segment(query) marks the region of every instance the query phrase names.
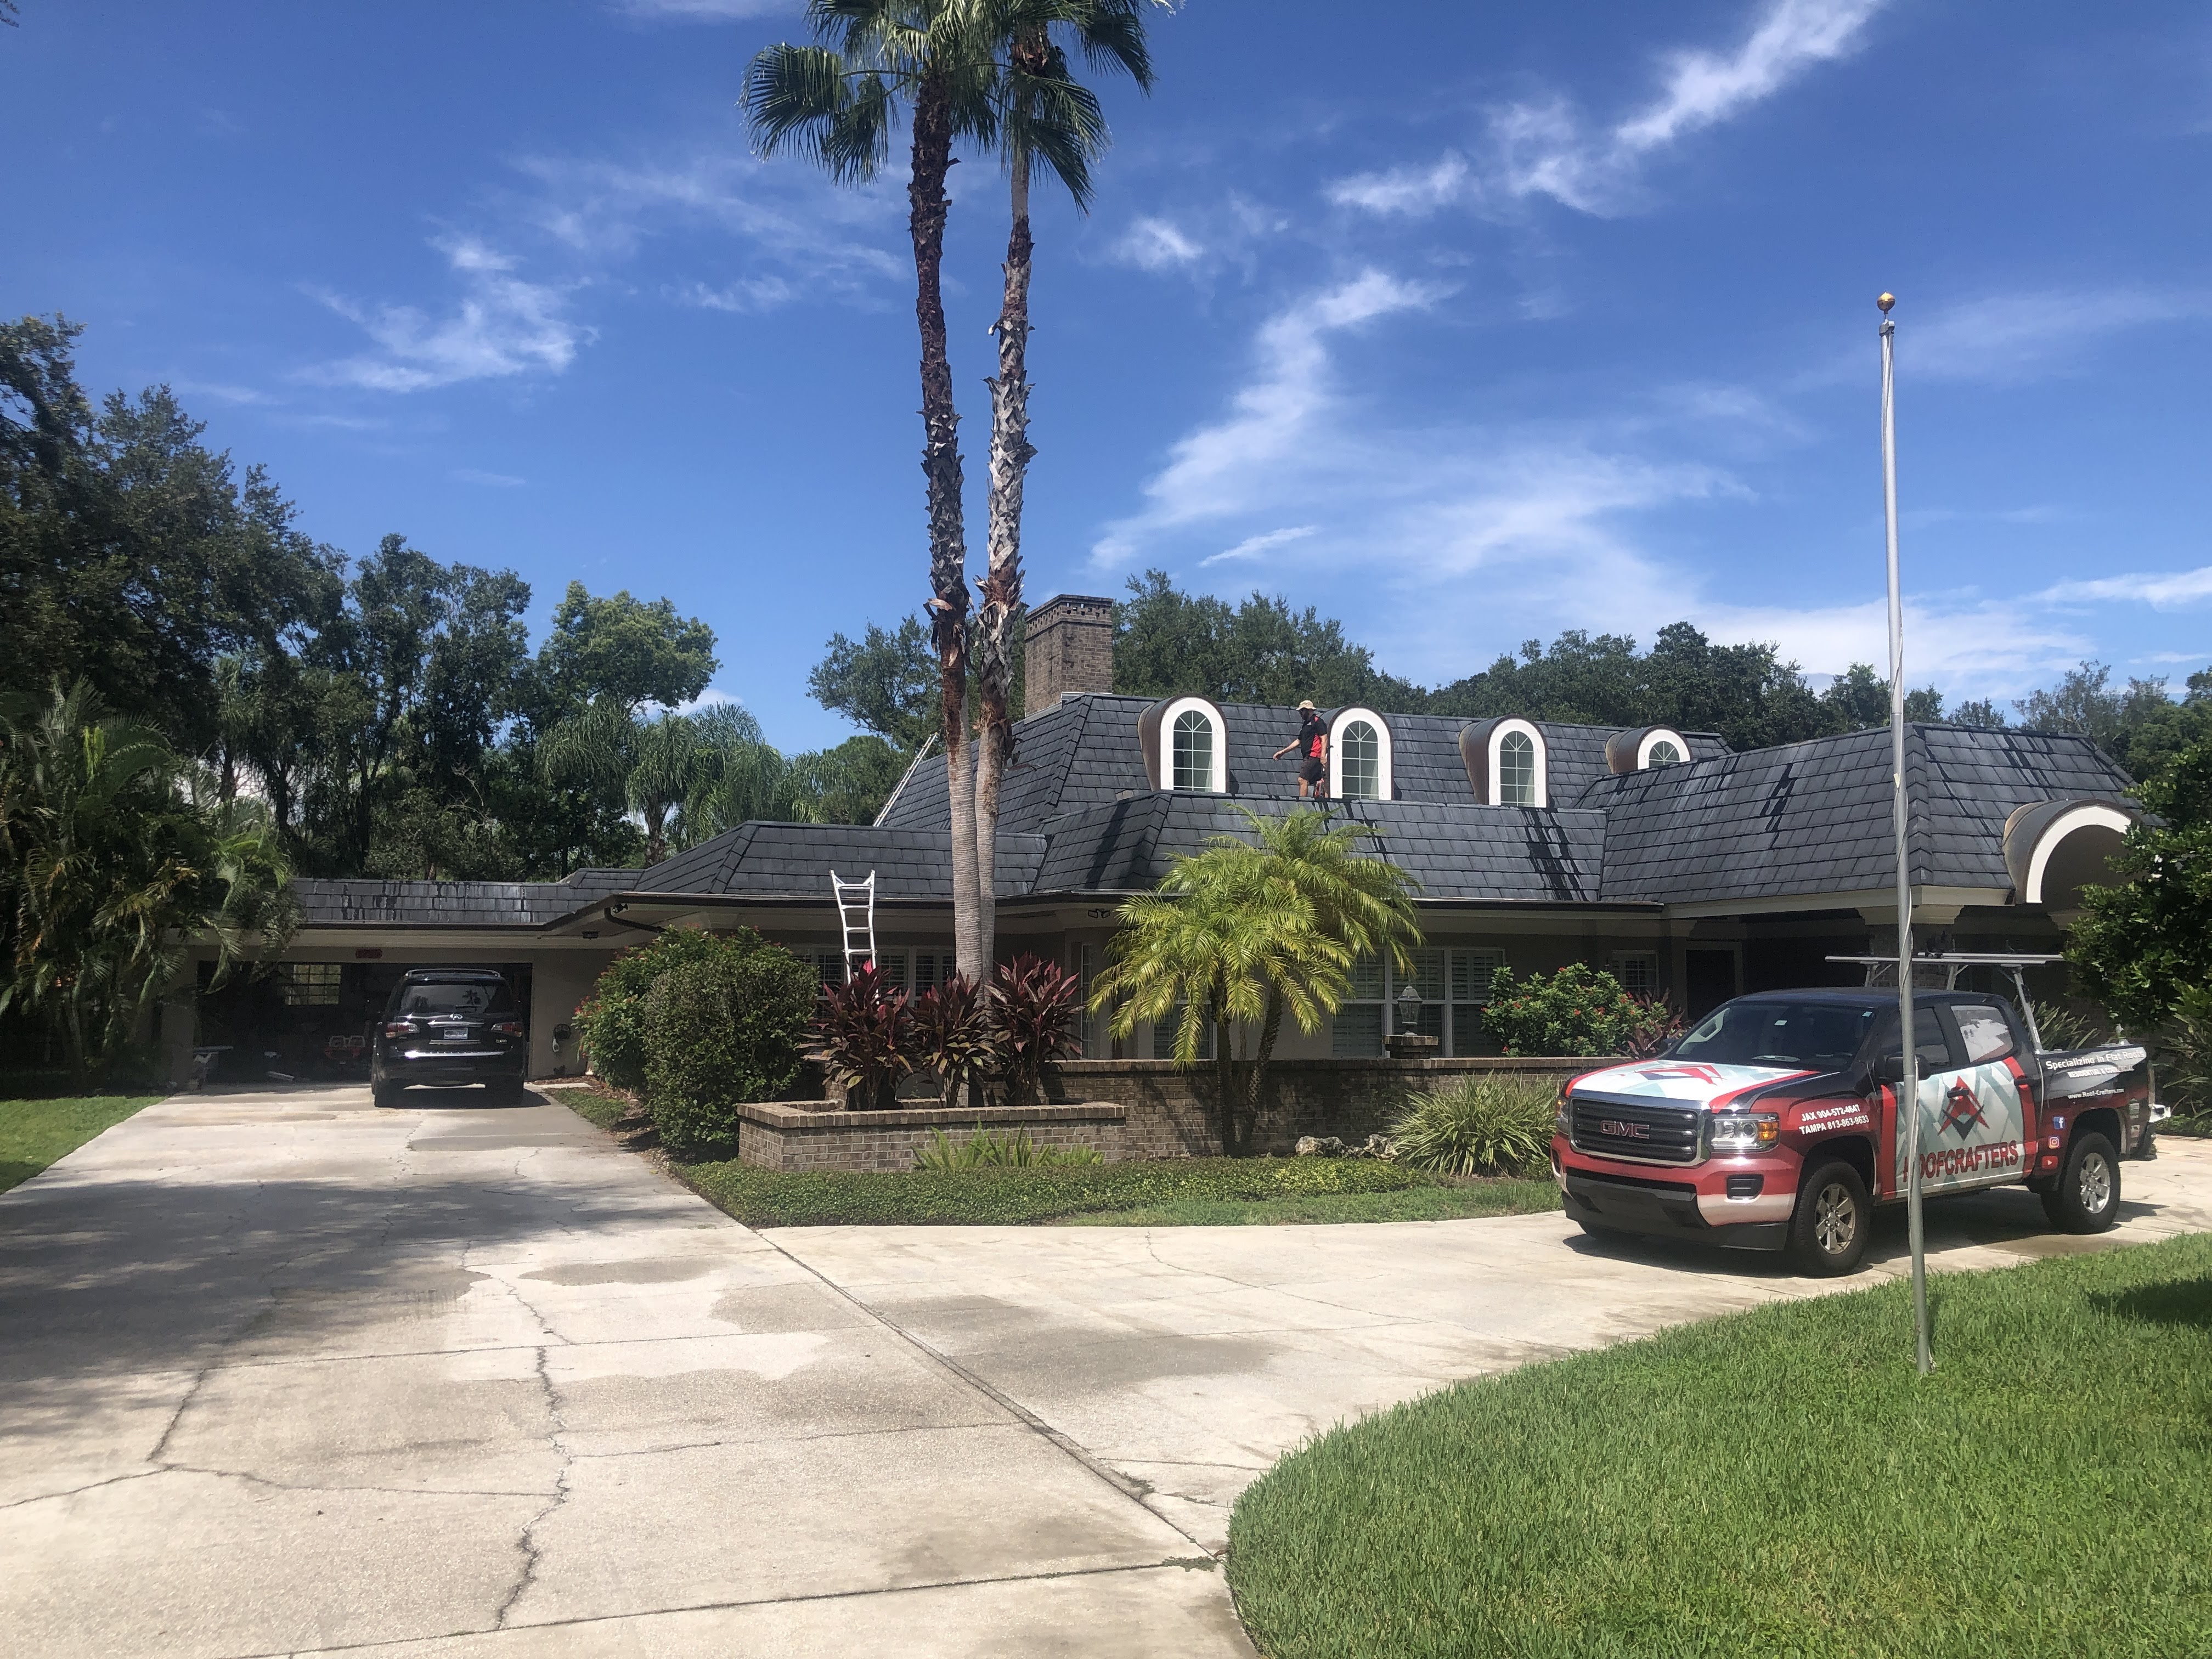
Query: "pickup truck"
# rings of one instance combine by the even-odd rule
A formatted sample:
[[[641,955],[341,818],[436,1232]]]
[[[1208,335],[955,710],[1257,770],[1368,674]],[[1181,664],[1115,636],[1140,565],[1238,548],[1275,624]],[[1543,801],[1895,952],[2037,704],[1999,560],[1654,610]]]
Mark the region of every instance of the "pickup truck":
[[[1568,1214],[1589,1234],[1658,1234],[1741,1249],[1790,1250],[1810,1273],[1831,1276],[1855,1272],[1866,1252],[1874,1207],[1905,1200],[1909,1123],[1896,1109],[1902,1065],[1897,992],[1881,989],[1814,989],[1755,994],[1724,1003],[1661,1056],[1580,1074],[1560,1091],[1552,1154]],[[2053,1226],[2070,1232],[2100,1232],[2115,1223],[2121,1199],[2120,1159],[2141,1148],[2154,1117],[2142,1047],[2125,1044],[2042,1053],[2009,999],[1976,992],[1923,990],[1914,993],[1922,1189],[1927,1197],[2012,1183],[2036,1191]]]

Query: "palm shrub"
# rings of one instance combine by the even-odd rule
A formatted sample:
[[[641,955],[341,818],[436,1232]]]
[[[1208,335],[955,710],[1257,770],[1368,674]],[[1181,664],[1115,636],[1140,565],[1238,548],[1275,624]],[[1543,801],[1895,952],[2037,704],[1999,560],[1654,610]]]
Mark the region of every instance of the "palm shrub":
[[[808,1057],[822,1064],[829,1079],[844,1089],[848,1109],[865,1110],[889,1107],[898,1081],[914,1068],[913,1040],[909,1026],[908,998],[871,964],[851,975],[845,983],[823,988],[809,1033]]]
[[[1550,975],[1531,975],[1525,982],[1516,981],[1508,968],[1496,970],[1483,1016],[1484,1029],[1498,1040],[1504,1054],[1550,1056],[1647,1055],[1668,1044],[1680,1031],[1680,1019],[1663,1001],[1631,994],[1610,973],[1571,963]]]
[[[1070,970],[1034,954],[1024,953],[998,969],[993,987],[989,1012],[995,1063],[1006,1105],[1025,1106],[1040,1098],[1047,1070],[1054,1061],[1073,1056],[1079,1050],[1073,1021],[1083,1000],[1079,981]]]
[[[690,928],[665,931],[641,948],[622,954],[605,969],[574,1018],[581,1048],[597,1075],[614,1087],[639,1095],[646,1089],[647,1050],[646,1023],[647,999],[660,976],[676,968],[733,954],[746,955],[766,945],[767,941],[753,930],[742,928],[725,936]]]
[[[1389,1130],[1398,1161],[1414,1168],[1460,1176],[1528,1173],[1547,1164],[1556,1108],[1556,1086],[1550,1083],[1499,1075],[1471,1076],[1449,1087],[1409,1095],[1403,1112]]]
[[[934,1071],[940,1082],[945,1103],[956,1106],[981,1086],[994,1066],[994,1035],[990,1018],[975,982],[957,973],[914,998],[908,1007],[908,1053],[915,1066]]]
[[[811,967],[754,934],[752,947],[728,946],[671,968],[656,979],[644,1000],[645,1098],[663,1145],[676,1158],[690,1159],[734,1146],[738,1135],[737,1103],[770,1098],[787,1091],[799,1068],[801,1045],[815,998],[817,978]]]

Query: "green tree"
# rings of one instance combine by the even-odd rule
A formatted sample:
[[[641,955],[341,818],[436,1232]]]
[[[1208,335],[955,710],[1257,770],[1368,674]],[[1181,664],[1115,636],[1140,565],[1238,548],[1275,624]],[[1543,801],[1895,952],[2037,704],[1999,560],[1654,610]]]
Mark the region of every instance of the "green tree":
[[[981,938],[972,759],[966,719],[969,640],[962,465],[941,289],[944,236],[951,203],[945,186],[957,140],[994,135],[993,38],[981,9],[967,0],[809,0],[807,15],[820,46],[769,46],[750,65],[743,100],[758,150],[765,155],[798,146],[841,182],[869,181],[886,161],[900,106],[910,107],[909,230],[915,270],[932,596],[927,605],[939,664],[940,720],[951,810],[954,934],[960,970],[980,981],[989,970],[978,953]]]
[[[816,702],[908,755],[918,753],[938,724],[938,664],[929,634],[919,617],[908,617],[890,630],[869,622],[858,642],[838,632],[828,641],[824,656],[810,672],[807,690]]]
[[[0,712],[0,937],[7,950],[0,1012],[14,1007],[46,1022],[61,1040],[76,1088],[88,1087],[126,1047],[149,1007],[176,980],[193,941],[214,944],[218,981],[258,950],[279,948],[296,920],[283,851],[258,803],[195,793],[191,769],[151,728],[110,719],[88,680],[37,704],[13,697]]]
[[[1375,832],[1309,810],[1265,818],[1242,808],[1252,836],[1219,836],[1198,854],[1177,856],[1158,890],[1129,898],[1091,996],[1093,1012],[1109,1012],[1114,1034],[1127,1037],[1139,1022],[1176,1021],[1176,1060],[1185,1067],[1198,1064],[1206,1030],[1214,1030],[1218,1128],[1225,1152],[1248,1152],[1264,1097],[1267,1075],[1285,1015],[1309,1033],[1343,1004],[1354,962],[1388,955],[1406,972],[1421,936],[1411,902],[1415,884],[1401,869],[1358,850]]]
[[[1287,705],[1309,696],[1327,708],[1364,702],[1391,712],[1421,712],[1428,696],[1419,687],[1376,669],[1370,651],[1346,641],[1340,623],[1320,617],[1314,607],[1294,612],[1283,599],[1255,592],[1236,608],[1212,596],[1192,596],[1177,590],[1165,571],[1152,569],[1128,580],[1129,598],[1115,605],[1115,690],[1153,697],[1196,694],[1225,701]]]
[[[826,750],[793,756],[784,785],[790,817],[808,823],[860,824],[872,823],[905,772],[908,760],[881,738],[865,733]]]
[[[670,599],[641,602],[625,590],[604,598],[592,596],[581,582],[571,581],[553,615],[550,634],[538,655],[536,696],[553,719],[562,718],[591,702],[609,700],[634,711],[651,703],[672,708],[691,702],[705,690],[718,666],[714,631],[700,619],[680,617]]]
[[[2182,750],[2138,792],[2143,805],[2163,822],[2139,824],[2130,830],[2113,864],[2114,884],[2084,888],[2081,900],[2086,915],[2070,930],[2066,952],[2080,988],[2102,1001],[2133,1033],[2148,1033],[2172,1018],[2185,995],[2212,987],[2212,740],[2202,740]]]

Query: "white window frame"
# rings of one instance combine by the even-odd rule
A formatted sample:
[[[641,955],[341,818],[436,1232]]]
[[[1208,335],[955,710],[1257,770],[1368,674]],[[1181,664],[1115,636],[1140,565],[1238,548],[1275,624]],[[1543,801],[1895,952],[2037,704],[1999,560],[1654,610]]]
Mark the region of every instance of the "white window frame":
[[[1346,799],[1342,782],[1342,731],[1353,721],[1364,721],[1376,732],[1377,739],[1376,794],[1372,798],[1387,801],[1394,799],[1394,740],[1388,721],[1377,713],[1362,706],[1341,709],[1331,720],[1328,731],[1328,781],[1330,796],[1337,799]]]
[[[1498,947],[1437,946],[1442,957],[1442,998],[1425,998],[1423,1006],[1442,1008],[1441,1030],[1442,1053],[1448,1057],[1473,1054],[1480,1036],[1480,1010],[1489,1000],[1488,975],[1508,965],[1505,952]],[[1403,981],[1394,963],[1386,957],[1378,963],[1363,963],[1364,972],[1379,972],[1380,996],[1347,996],[1346,1008],[1378,1008],[1382,1038],[1385,1040],[1398,1031],[1398,993]],[[1455,981],[1472,987],[1476,975],[1482,975],[1481,994],[1465,999],[1454,996]],[[1460,1030],[1464,1010],[1474,1010],[1468,1030]],[[1333,1026],[1330,1036],[1332,1051],[1336,1044]]]
[[[1655,949],[1620,950],[1612,953],[1611,967],[1614,978],[1632,993],[1656,999],[1660,996],[1658,951]],[[1643,963],[1648,969],[1649,985],[1638,994],[1630,986],[1623,969],[1632,963]]]
[[[1205,716],[1211,725],[1213,738],[1209,787],[1202,792],[1186,790],[1182,793],[1227,793],[1226,724],[1220,710],[1207,699],[1184,696],[1168,703],[1160,720],[1160,787],[1169,791],[1176,790],[1175,733],[1176,723],[1183,714],[1195,711]]]
[[[1692,757],[1692,752],[1686,738],[1680,732],[1666,727],[1653,727],[1644,733],[1638,744],[1636,764],[1638,770],[1652,768],[1651,751],[1661,741],[1669,743],[1675,748],[1680,758],[1676,763],[1687,763]]]
[[[1542,734],[1532,722],[1516,717],[1498,720],[1487,737],[1488,805],[1510,805],[1503,798],[1502,745],[1508,734],[1521,733],[1532,741],[1534,755],[1534,801],[1526,804],[1540,809],[1548,807],[1547,749]]]

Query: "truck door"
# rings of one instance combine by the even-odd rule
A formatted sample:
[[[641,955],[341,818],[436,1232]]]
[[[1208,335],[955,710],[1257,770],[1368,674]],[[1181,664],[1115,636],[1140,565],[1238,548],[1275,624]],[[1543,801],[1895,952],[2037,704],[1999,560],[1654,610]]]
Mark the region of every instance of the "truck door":
[[[2027,1127],[2014,1036],[2001,1006],[1963,1001],[1922,1012],[1923,1019],[1933,1013],[1946,1030],[1954,1055],[1946,1068],[1921,1079],[1918,1092],[1923,1191],[1933,1194],[2019,1180],[2024,1176]],[[1905,1147],[1899,1144],[1894,1168],[1901,1192],[1906,1173]]]
[[[1897,1091],[1893,1085],[1874,1085],[1870,1105],[1880,1127],[1885,1155],[1879,1165],[1883,1197],[1902,1197],[1905,1189],[1906,1157],[1905,1121],[1896,1110]],[[1950,1035],[1939,1020],[1932,1004],[1915,1008],[1917,1066],[1923,1097],[1935,1079],[1943,1076],[1955,1067]],[[1893,1028],[1877,1045],[1876,1053],[1886,1054],[1893,1066],[1899,1052]],[[1887,1015],[1887,1025],[1895,1027],[1896,1014]]]

